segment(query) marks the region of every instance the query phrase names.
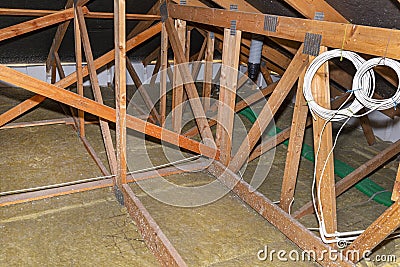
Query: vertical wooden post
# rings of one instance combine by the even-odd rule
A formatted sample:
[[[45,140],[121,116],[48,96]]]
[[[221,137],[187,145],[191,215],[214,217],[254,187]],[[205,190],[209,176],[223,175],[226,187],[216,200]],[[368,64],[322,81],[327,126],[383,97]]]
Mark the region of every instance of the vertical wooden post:
[[[115,82],[116,104],[116,137],[117,159],[117,171],[116,182],[119,187],[123,184],[127,183],[126,151],[126,36],[126,24],[125,17],[126,11],[125,0],[114,0],[114,23],[115,57]]]
[[[82,96],[84,95],[83,79],[82,68],[82,49],[81,34],[79,26],[77,12],[76,8],[75,7],[74,16],[74,24],[75,48],[76,62],[77,84],[77,93]],[[85,136],[85,126],[84,111],[80,110],[78,110],[78,115],[79,127],[78,131],[80,136],[83,137]]]
[[[231,159],[232,139],[234,119],[235,109],[235,104],[238,75],[239,60],[241,41],[241,31],[237,31],[233,36],[231,29],[224,29],[224,37],[221,72],[220,89],[218,108],[216,138],[216,144],[222,153],[220,159],[223,164],[227,166]]]
[[[175,55],[174,61],[173,84],[172,112],[172,127],[175,132],[179,132],[181,127],[182,119],[183,106],[182,104],[184,100],[184,88],[182,84],[182,78],[178,69],[177,68],[178,63]],[[181,20],[177,19],[179,20],[175,20],[175,25],[181,45],[184,49],[185,57],[186,58],[186,29],[186,21]]]
[[[320,194],[321,198],[317,201],[323,209],[318,211],[324,219],[325,226],[327,233],[334,233],[337,229],[336,206],[335,184],[334,173],[334,160],[333,153],[327,158],[333,146],[332,135],[332,124],[318,117],[313,121],[314,143],[314,152],[319,154],[315,156],[316,164],[316,184],[317,188],[320,188]],[[318,70],[312,82],[312,93],[316,102],[323,107],[330,109],[330,99],[329,76],[328,63],[326,63]],[[328,50],[326,47],[321,47],[320,52],[322,53]],[[310,57],[310,63],[314,58],[315,57]],[[321,148],[317,151],[319,146]],[[326,163],[325,169],[323,169]]]
[[[185,54],[187,61],[189,61],[190,55],[191,38],[191,29],[187,29],[186,36],[185,53]]]
[[[281,195],[280,202],[280,207],[285,211],[289,213],[291,204],[294,198],[294,195],[298,172],[305,131],[308,112],[308,107],[305,99],[303,93],[303,86],[305,71],[299,77],[298,87],[297,89],[296,100],[290,134],[290,139],[286,160],[285,170],[282,185]]]
[[[212,88],[213,64],[214,57],[215,41],[214,33],[209,32],[206,37],[207,41],[205,55],[204,79],[203,90],[203,104],[205,111],[209,110],[210,108],[211,92]]]
[[[78,18],[79,28],[81,32],[81,36],[87,64],[89,75],[94,96],[95,100],[99,103],[103,104],[103,99],[99,83],[94,60],[89,38],[82,7],[78,6],[76,9]],[[112,174],[116,174],[117,162],[111,134],[109,126],[108,121],[104,120],[100,118],[100,126],[110,168]]]
[[[51,66],[51,84],[54,84],[56,82],[57,72],[56,64],[54,61]]]
[[[160,58],[161,66],[160,87],[160,124],[163,126],[165,123],[166,116],[167,100],[167,95],[166,97],[167,89],[167,79],[168,57],[168,36],[165,25],[165,22],[162,23],[161,42],[161,54]]]

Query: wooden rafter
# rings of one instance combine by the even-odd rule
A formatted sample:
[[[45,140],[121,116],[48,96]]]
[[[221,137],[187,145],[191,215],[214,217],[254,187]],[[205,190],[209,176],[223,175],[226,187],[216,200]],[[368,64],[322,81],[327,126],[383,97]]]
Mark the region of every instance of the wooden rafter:
[[[71,20],[74,16],[74,12],[72,8],[68,8],[70,9],[65,10],[38,18],[7,27],[0,30],[0,41],[2,41],[34,31],[40,29],[44,28],[66,21]]]
[[[5,66],[0,65],[0,80],[17,86],[35,93],[84,111],[112,122],[116,122],[116,110],[79,95],[61,88],[55,85],[52,85],[29,76]],[[187,138],[168,130],[134,117],[127,115],[127,128],[143,133],[158,139],[162,139],[167,142],[172,144],[206,156],[212,158],[219,159],[219,151],[212,147]]]
[[[290,134],[290,140],[287,154],[284,174],[283,178],[281,194],[280,201],[280,206],[284,211],[289,212],[291,204],[294,199],[294,195],[298,172],[298,168],[300,164],[301,153],[305,131],[308,112],[308,107],[303,95],[303,85],[305,70],[300,76],[297,89],[296,100],[293,116],[291,129]]]
[[[0,15],[9,16],[23,16],[34,17],[38,16],[39,17],[54,14],[60,11],[56,10],[44,10],[22,9],[16,9],[4,8],[0,8]],[[160,20],[160,15],[134,14],[126,14],[126,20],[140,20],[142,21],[147,20],[152,21],[156,20]],[[85,14],[85,18],[92,19],[114,19],[114,13],[100,12],[95,12],[87,11]]]

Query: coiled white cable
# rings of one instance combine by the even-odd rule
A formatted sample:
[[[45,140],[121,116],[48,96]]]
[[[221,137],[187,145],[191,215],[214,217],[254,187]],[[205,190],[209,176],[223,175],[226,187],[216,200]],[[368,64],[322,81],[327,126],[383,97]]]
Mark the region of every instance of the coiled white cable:
[[[361,68],[365,62],[365,60],[355,53],[350,51],[345,51],[338,49],[325,52],[315,58],[308,68],[305,74],[303,88],[303,93],[313,116],[317,115],[325,120],[336,121],[340,121],[352,117],[364,107],[356,98],[348,107],[337,110],[330,110],[322,107],[316,103],[312,94],[311,86],[312,80],[319,68],[330,59],[334,58],[343,57],[351,61],[357,70]],[[374,92],[375,80],[374,74],[372,70],[366,70],[365,75],[361,75],[359,83],[356,82],[357,86],[348,91],[352,93],[354,92],[361,91]]]
[[[364,106],[371,110],[384,110],[392,108],[396,108],[397,105],[400,104],[400,83],[396,92],[391,98],[383,99],[373,99],[374,92],[374,88],[363,87],[364,90],[358,90],[354,91],[355,96],[360,103]],[[373,58],[365,62],[364,62],[362,66],[356,73],[353,80],[353,88],[361,88],[363,84],[364,78],[364,74],[371,71],[372,68],[378,66],[386,66],[392,68],[396,73],[400,81],[400,63],[392,59],[386,58]]]

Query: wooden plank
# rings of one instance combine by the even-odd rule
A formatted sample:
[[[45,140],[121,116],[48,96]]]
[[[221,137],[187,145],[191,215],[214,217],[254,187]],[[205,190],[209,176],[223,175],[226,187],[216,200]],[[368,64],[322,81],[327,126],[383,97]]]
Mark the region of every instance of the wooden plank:
[[[205,55],[204,76],[203,90],[202,94],[203,98],[203,104],[204,108],[206,111],[210,109],[211,101],[212,84],[213,72],[214,51],[215,47],[215,36],[212,36],[210,32],[208,32],[206,37],[205,37],[207,42],[206,47]]]
[[[160,50],[161,48],[160,61],[160,66],[161,70],[160,77],[160,123],[163,127],[164,126],[167,114],[167,79],[168,57],[168,46],[169,48],[168,36],[164,22],[162,25],[161,40],[161,45]]]
[[[155,107],[155,105],[146,90],[142,85],[140,78],[134,68],[132,63],[128,57],[126,57],[126,67],[128,71],[128,72],[135,84],[146,105],[147,108],[151,115],[155,118],[156,122],[160,122],[160,116]]]
[[[340,195],[346,191],[367,176],[376,170],[400,152],[400,140],[399,140],[382,151],[377,155],[346,176],[346,177],[336,183],[335,188],[336,197]],[[296,218],[300,218],[304,216],[313,212],[313,205],[311,201],[310,201],[292,215]]]
[[[72,8],[68,8],[70,9],[63,10],[53,14],[48,15],[21,23],[4,28],[0,29],[0,42],[21,35],[44,28],[72,19],[74,15],[74,12]]]
[[[400,203],[398,200],[390,207],[375,221],[355,240],[342,252],[343,255],[347,255],[350,260],[356,263],[362,259],[362,256],[371,251],[377,246],[400,226]],[[351,253],[355,251],[358,253]]]
[[[169,14],[172,18],[181,19],[188,21],[222,27],[230,27],[230,20],[237,20],[237,29],[246,32],[254,33],[272,37],[276,37],[300,42],[304,41],[306,33],[311,33],[323,35],[321,45],[333,48],[342,48],[346,50],[378,56],[384,56],[395,59],[400,59],[400,31],[395,29],[386,29],[382,28],[358,25],[350,25],[343,23],[328,22],[280,16],[276,16],[278,20],[276,32],[264,31],[264,24],[265,14],[249,13],[197,7],[184,6],[169,4],[168,6]]]
[[[238,176],[219,162],[214,161],[214,163],[210,166],[209,171],[214,176],[237,195],[263,217],[267,220],[299,247],[303,250],[308,251],[313,251],[316,256],[315,260],[323,266],[355,266],[344,257],[337,257],[336,260],[326,256],[332,249],[329,245],[325,244],[316,236],[301,224],[267,198]]]
[[[82,61],[83,63],[82,54],[82,48],[81,33],[78,21],[78,16],[75,9],[74,24],[74,40],[75,48],[76,68],[77,80],[76,84],[77,88],[77,93],[82,96],[84,96],[83,76],[82,71]],[[80,110],[78,110],[78,118],[79,122],[78,133],[80,137],[84,137],[85,135],[85,124],[84,111]]]
[[[103,104],[103,99],[97,76],[96,70],[88,33],[84,17],[82,8],[78,6],[76,9],[79,27],[81,34],[81,38],[83,45],[86,60],[92,89],[96,102]],[[105,147],[110,168],[112,174],[117,174],[117,161],[116,157],[113,143],[109,126],[108,122],[100,118],[100,126]]]
[[[61,124],[65,124],[68,122],[66,121],[72,122],[72,119],[62,118],[64,119],[54,119],[37,121],[25,122],[9,123],[1,127],[0,128],[1,129],[9,129],[20,128],[31,127],[49,125]]]
[[[361,126],[363,130],[363,132],[366,138],[367,142],[370,146],[374,144],[376,142],[376,138],[375,136],[372,128],[370,122],[368,115],[365,115],[359,118]],[[360,111],[361,115],[362,113],[366,113],[366,109],[364,108]]]
[[[236,31],[236,35],[231,35],[231,29],[224,29],[224,44],[222,58],[220,86],[217,121],[218,121],[216,132],[216,143],[217,147],[221,152],[221,162],[227,167],[231,159],[232,148],[233,130],[234,125],[236,92],[237,88],[239,60],[241,40],[241,31]]]
[[[267,84],[272,84],[273,82],[270,72],[268,69],[265,61],[264,60],[261,64],[260,69],[262,75]]]
[[[189,61],[190,55],[191,39],[191,31],[189,27],[187,27],[185,42],[185,56],[187,60],[188,61]],[[178,32],[179,34],[179,31]]]
[[[7,67],[3,65],[0,65],[0,80],[14,85],[65,104],[82,110],[114,123],[116,120],[116,113],[114,109],[78,95],[69,91],[63,89],[54,85],[49,84]],[[127,127],[134,130],[148,135],[160,140],[163,140],[171,144],[187,149],[196,153],[204,155],[211,158],[219,159],[219,151],[214,148],[177,134],[173,132],[150,123],[145,122],[140,119],[127,115]]]
[[[305,71],[299,77],[299,79],[293,116],[291,125],[290,138],[286,160],[281,192],[280,203],[280,207],[285,211],[289,213],[291,205],[294,200],[294,195],[300,162],[303,143],[305,133],[308,110],[308,106],[303,94],[303,86]]]
[[[178,64],[182,64],[181,67],[176,70],[180,72],[182,78],[185,85],[184,87],[188,96],[190,104],[196,120],[197,125],[200,130],[200,134],[202,138],[204,143],[212,145],[214,144],[214,139],[203,109],[197,91],[197,89],[191,76],[191,73],[187,65],[185,65],[186,61],[183,50],[183,47],[181,46],[179,38],[171,18],[168,18],[165,22],[166,27],[174,54]]]
[[[26,100],[15,107],[0,115],[0,126],[8,122],[24,113],[43,102],[46,98],[40,95],[36,95]],[[134,37],[127,41],[127,52],[134,48],[151,38],[161,31],[161,22],[151,27]],[[94,61],[95,68],[98,69],[104,66],[114,60],[114,50],[112,50],[100,57]],[[77,76],[76,72],[72,73],[64,79],[61,80],[55,84],[58,87],[65,88],[73,84],[77,81]],[[88,68],[86,65],[82,70],[82,74],[84,77],[88,75]]]
[[[172,86],[173,86],[172,95],[172,108],[171,112],[172,128],[174,131],[179,133],[181,131],[182,123],[183,108],[184,94],[184,90],[183,81],[181,75],[176,66],[179,64],[176,58],[176,53],[174,49],[174,68]],[[188,58],[186,52],[186,32],[187,34],[186,22],[181,20],[175,20],[175,26],[180,47],[182,47],[185,59],[185,62],[188,62]]]
[[[126,52],[126,5],[125,0],[114,1],[114,31],[115,69],[115,88],[116,110],[116,140],[117,162],[116,183],[121,190],[122,190],[121,186],[127,183],[127,158],[126,151],[127,133],[126,129],[127,125],[127,121],[126,116],[127,116],[126,89],[126,65],[127,61]]]
[[[393,190],[392,197],[391,196],[392,201],[398,201],[400,196],[400,163],[399,166],[396,179]]]
[[[273,118],[273,117],[279,108],[302,72],[306,67],[308,63],[308,57],[302,54],[303,45],[301,46],[284,75],[280,80],[277,86],[270,97],[267,104],[260,113],[258,118],[250,130],[247,137],[242,143],[237,153],[233,158],[229,166],[230,169],[234,172],[238,172],[246,161],[255,145]]]
[[[100,181],[96,181],[87,183],[79,184],[68,186],[66,186],[59,188],[50,189],[26,193],[7,196],[0,197],[0,207],[8,206],[23,203],[45,199],[66,195],[104,188],[112,186],[112,180],[102,180]]]
[[[40,17],[56,13],[57,12],[59,11],[55,10],[42,10],[24,9],[4,8],[0,8],[0,15],[9,16],[25,16],[34,17],[38,16]]]
[[[325,1],[323,0],[306,1],[290,0],[283,0],[295,9],[301,14],[305,17],[310,19],[314,18],[315,13],[318,12],[323,12],[324,14],[324,20],[327,21],[346,23],[348,23],[348,21],[344,17]]]
[[[317,194],[317,201],[318,211],[325,224],[325,228],[328,234],[332,234],[336,232],[337,228],[336,205],[334,166],[334,157],[331,151],[333,149],[332,130],[332,122],[327,123],[324,119],[317,116],[316,117],[313,122],[314,147],[315,159],[316,163],[314,173],[315,171]],[[311,84],[311,90],[316,102],[321,106],[330,110],[330,97],[329,74],[329,70],[328,63],[324,63],[316,73]],[[326,47],[321,47],[320,52],[322,53],[328,50]],[[310,56],[310,63],[315,58]],[[320,198],[318,198],[318,191],[320,191]]]
[[[46,10],[24,9],[4,8],[0,8],[0,15],[9,16],[18,16],[39,17],[44,16],[52,14],[59,12],[59,10]],[[126,14],[126,20],[149,20],[151,21],[160,20],[160,15],[135,14]],[[93,12],[89,11],[85,14],[85,18],[92,19],[114,19],[114,13],[100,12]]]
[[[126,14],[126,20],[131,20],[150,21],[156,21],[161,19],[159,15],[138,14]],[[90,18],[97,19],[114,19],[114,15],[113,13],[101,12],[93,12],[89,11],[85,16],[85,18],[87,18],[92,19]]]

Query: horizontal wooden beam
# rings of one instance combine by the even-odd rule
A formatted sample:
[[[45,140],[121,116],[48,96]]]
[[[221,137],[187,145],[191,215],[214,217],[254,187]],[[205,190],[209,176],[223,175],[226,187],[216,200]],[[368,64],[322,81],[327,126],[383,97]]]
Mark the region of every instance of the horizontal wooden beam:
[[[188,21],[225,28],[229,28],[232,20],[237,21],[237,30],[264,35],[265,36],[281,38],[294,41],[304,42],[306,33],[320,34],[322,37],[321,45],[334,48],[341,48],[346,50],[378,56],[384,56],[395,59],[400,59],[400,31],[395,29],[389,29],[366,26],[305,19],[280,16],[274,16],[277,20],[275,32],[264,30],[265,14],[222,10],[223,9],[195,7],[180,5],[168,4],[168,13],[171,17]]]
[[[33,31],[51,26],[65,21],[70,20],[74,17],[74,10],[71,8],[64,10],[55,13],[31,20],[14,25],[1,29],[0,30],[0,41],[1,41],[25,34]]]
[[[158,15],[138,14],[126,14],[126,19],[129,20],[152,21],[159,20],[162,18]],[[89,11],[85,16],[85,18],[108,19],[113,19],[114,17],[113,13],[99,12],[93,12]]]
[[[49,84],[7,67],[0,65],[0,80],[1,80],[54,100],[87,112],[111,122],[116,122],[116,113],[115,109],[109,107],[98,103],[90,99],[81,96],[56,86]],[[127,116],[127,127],[136,131],[146,134],[155,138],[189,150],[196,153],[212,158],[219,158],[219,151],[213,148],[168,130],[142,120],[132,116]]]
[[[0,16],[15,16],[36,17],[40,17],[49,15],[54,14],[60,12],[57,10],[45,10],[23,9],[16,9],[4,8],[0,8]],[[160,15],[134,14],[126,14],[126,20],[139,20],[143,21],[147,20],[151,21],[156,20],[160,20]],[[102,12],[92,12],[90,11],[86,13],[85,18],[94,19],[114,19],[114,13]]]

